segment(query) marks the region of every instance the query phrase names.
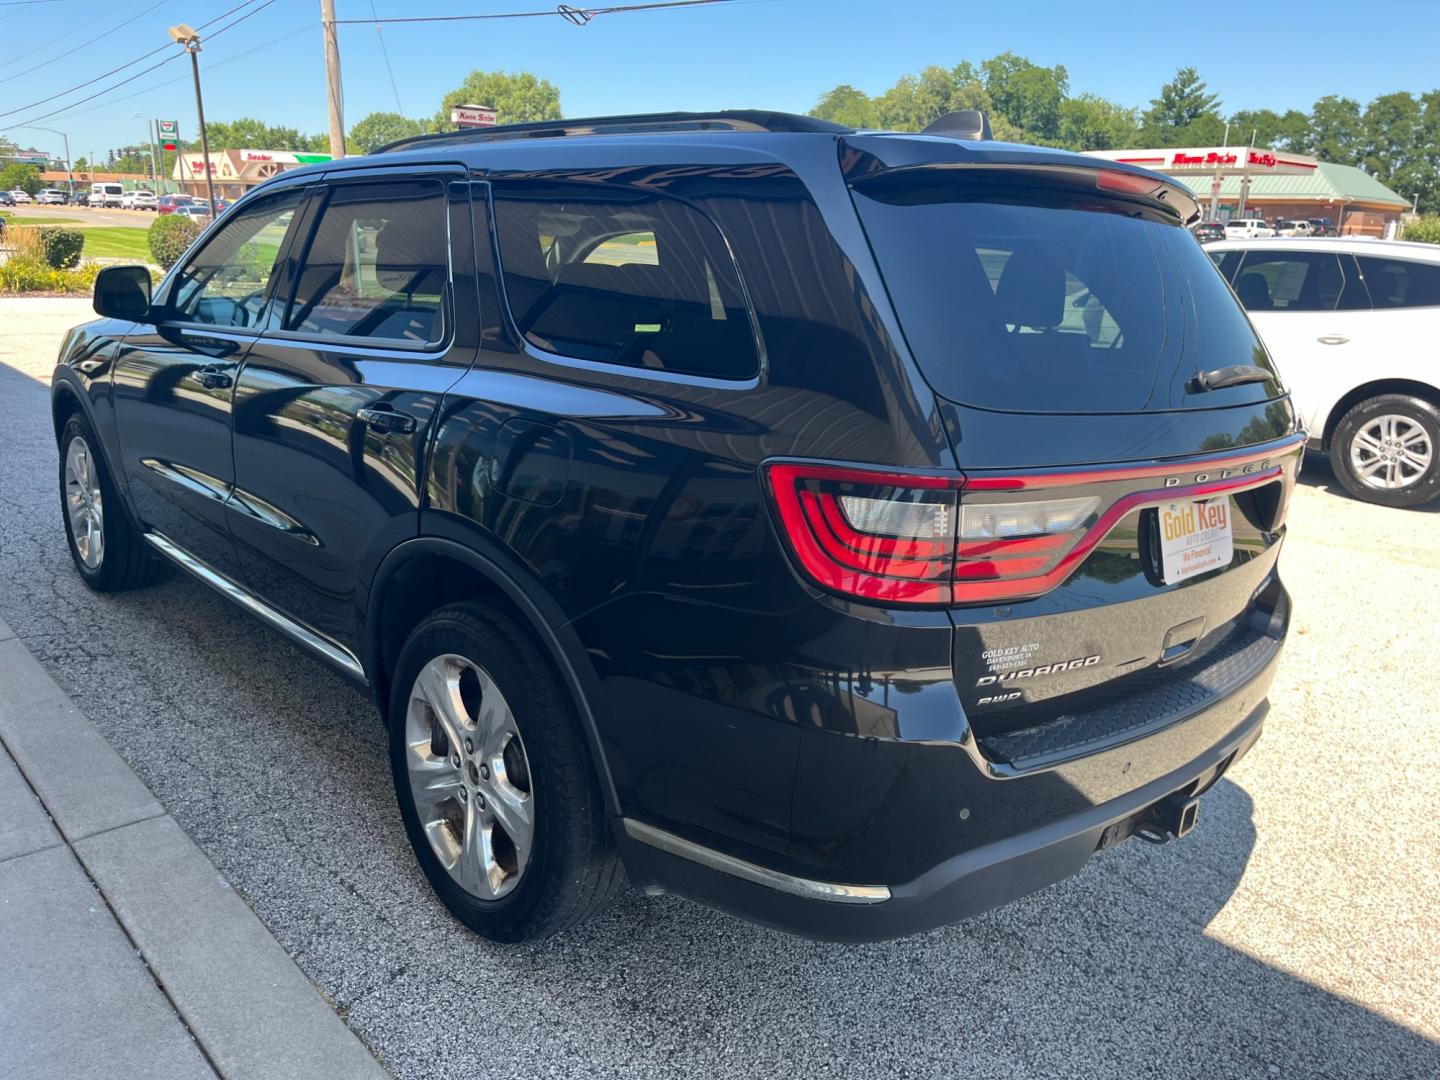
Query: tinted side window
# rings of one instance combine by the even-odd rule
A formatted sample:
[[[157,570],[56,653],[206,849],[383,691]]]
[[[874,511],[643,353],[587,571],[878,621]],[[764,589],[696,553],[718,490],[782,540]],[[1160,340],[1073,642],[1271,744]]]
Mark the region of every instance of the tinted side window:
[[[1220,271],[1227,281],[1233,281],[1235,272],[1240,262],[1242,253],[1234,251],[1219,252],[1215,251],[1208,251],[1207,253],[1212,261]]]
[[[494,213],[507,300],[517,329],[536,348],[573,358],[662,371],[725,378],[749,378],[758,372],[757,349],[734,262],[716,226],[698,211],[674,198],[622,189],[608,192],[543,182],[493,184]]]
[[[332,190],[308,248],[283,327],[287,330],[326,337],[377,339],[415,345],[439,342],[444,332],[443,305],[449,273],[446,209],[443,184],[439,180],[341,185]]]
[[[1331,253],[1290,252],[1274,254],[1251,252],[1246,254],[1235,283],[1236,291],[1248,311],[1320,311],[1347,310],[1365,306],[1359,283],[1345,276],[1339,259]]]
[[[1440,306],[1440,264],[1435,264],[1366,256],[1356,256],[1375,309],[1430,306]]]
[[[177,320],[216,326],[253,327],[264,306],[265,294],[285,236],[303,194],[297,187],[256,201],[225,225],[178,273],[171,309]]]

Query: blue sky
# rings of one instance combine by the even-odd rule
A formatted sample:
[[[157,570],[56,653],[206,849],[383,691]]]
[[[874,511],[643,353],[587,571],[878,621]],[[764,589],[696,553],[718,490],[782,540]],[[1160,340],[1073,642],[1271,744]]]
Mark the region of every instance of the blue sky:
[[[846,81],[874,93],[923,66],[980,60],[1010,48],[1042,64],[1065,63],[1073,86],[1143,107],[1180,65],[1196,65],[1228,109],[1307,107],[1331,92],[1364,100],[1392,90],[1424,91],[1440,87],[1440,0],[1318,0],[1260,5],[1253,19],[1255,45],[1241,46],[1230,23],[1206,31],[1204,6],[1066,2],[965,3],[960,0],[736,0],[704,8],[605,16],[580,29],[557,18],[386,26],[384,32],[403,112],[428,116],[472,68],[529,69],[559,85],[566,115],[676,109],[760,107],[803,112],[829,87]],[[0,113],[45,97],[165,43],[167,25],[184,20],[197,26],[236,5],[240,0],[46,0],[24,7],[0,3],[0,81]],[[312,132],[326,128],[318,0],[280,0],[206,45],[201,61],[209,119],[247,115]],[[178,60],[71,112],[35,122],[67,132],[75,156],[140,140],[146,121],[132,116],[178,118],[188,138],[196,127],[189,75]],[[398,109],[373,26],[340,28],[347,124],[374,110]],[[554,0],[372,0],[379,16],[550,9]],[[9,138],[58,151],[58,138],[41,132],[11,129]],[[0,128],[71,103],[77,95],[0,118]],[[371,0],[336,0],[339,18],[370,16]],[[65,58],[64,52],[113,27],[104,39]],[[1217,18],[1242,9],[1216,4]]]

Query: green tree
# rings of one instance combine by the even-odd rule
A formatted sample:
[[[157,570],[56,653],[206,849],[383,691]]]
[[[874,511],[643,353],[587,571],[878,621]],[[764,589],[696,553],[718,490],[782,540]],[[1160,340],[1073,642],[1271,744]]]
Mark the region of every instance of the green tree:
[[[1057,143],[1067,148],[1077,150],[1103,150],[1134,146],[1139,140],[1139,120],[1136,110],[1124,107],[1094,94],[1083,93],[1061,102]]]
[[[1423,115],[1421,103],[1409,92],[1395,92],[1378,97],[1369,103],[1363,115],[1363,148],[1362,167],[1385,183],[1414,189],[1417,174],[1424,171],[1424,152],[1427,148],[1421,145]]]
[[[1029,59],[1008,51],[981,63],[984,88],[998,113],[1030,138],[1054,141],[1060,136],[1061,107],[1069,92],[1068,75],[1063,65],[1046,68],[1035,64]]]
[[[393,112],[373,112],[359,121],[352,127],[347,140],[347,151],[356,154],[369,154],[381,146],[401,139],[423,134],[428,129],[422,121],[408,118]]]
[[[0,191],[22,190],[33,197],[44,185],[41,176],[41,169],[34,164],[12,163],[0,170]]]
[[[1143,133],[1147,143],[1159,146],[1207,145],[1220,142],[1224,136],[1225,125],[1219,113],[1219,96],[1210,92],[1194,67],[1181,67],[1171,81],[1163,85],[1159,96],[1151,101],[1151,107],[1143,117]]]
[[[304,135],[296,129],[269,125],[255,118],[242,117],[231,121],[212,121],[207,124],[207,136],[211,152],[242,148],[272,150],[307,151],[319,148],[328,149],[328,135]]]
[[[1360,163],[1364,150],[1364,123],[1359,103],[1349,98],[1327,95],[1316,102],[1311,112],[1310,137],[1305,150],[1326,161],[1355,165]]]
[[[1230,118],[1230,143],[1242,144],[1300,152],[1309,141],[1309,118],[1307,114],[1293,109],[1281,115],[1270,109],[1240,110]]]
[[[496,108],[498,124],[519,123],[561,119],[560,91],[555,85],[526,71],[513,72],[475,70],[471,72],[457,88],[446,94],[432,121],[432,129],[438,131],[451,130],[450,110],[453,106],[467,104]]]
[[[824,93],[808,115],[855,128],[873,128],[878,126],[878,113],[875,102],[864,92],[848,84],[841,84]]]

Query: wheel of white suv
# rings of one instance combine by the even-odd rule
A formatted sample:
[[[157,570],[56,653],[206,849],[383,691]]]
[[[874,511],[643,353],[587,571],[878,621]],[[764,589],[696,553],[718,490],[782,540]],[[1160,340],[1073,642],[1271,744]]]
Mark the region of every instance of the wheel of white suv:
[[[63,521],[71,557],[84,582],[95,591],[108,592],[136,588],[149,580],[156,565],[146,549],[144,541],[129,520],[115,490],[107,466],[99,452],[99,442],[82,414],[71,415],[61,433],[59,482]]]
[[[1424,399],[1404,394],[1382,394],[1356,404],[1339,422],[1332,438],[1330,456],[1335,475],[1347,491],[1359,499],[1391,507],[1415,507],[1440,496],[1440,409]]]
[[[586,919],[608,901],[624,881],[593,767],[567,692],[524,630],[505,614],[481,604],[461,603],[434,612],[414,630],[401,651],[392,683],[389,717],[392,773],[408,837],[430,885],[451,913],[479,934],[510,943],[548,936]]]

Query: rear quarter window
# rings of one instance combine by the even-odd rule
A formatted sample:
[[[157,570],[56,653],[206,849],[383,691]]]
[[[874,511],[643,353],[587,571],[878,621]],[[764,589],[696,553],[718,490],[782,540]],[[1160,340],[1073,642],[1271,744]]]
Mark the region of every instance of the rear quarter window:
[[[758,373],[758,351],[739,276],[728,247],[714,222],[688,204],[667,196],[618,188],[611,191],[544,181],[493,182],[494,219],[506,297],[515,328],[533,347],[556,356],[646,370],[727,379],[749,379]]]

